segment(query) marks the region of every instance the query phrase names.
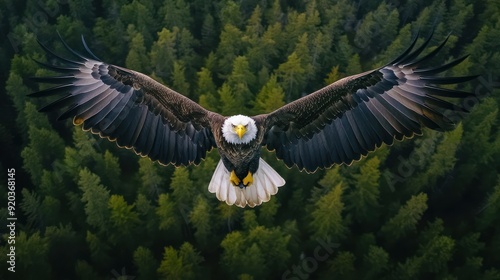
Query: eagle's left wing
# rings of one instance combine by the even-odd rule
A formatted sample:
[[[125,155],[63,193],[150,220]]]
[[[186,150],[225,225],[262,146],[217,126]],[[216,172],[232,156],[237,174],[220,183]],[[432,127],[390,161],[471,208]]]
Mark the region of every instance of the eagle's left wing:
[[[443,72],[463,61],[466,57],[461,58],[436,68],[421,68],[421,64],[430,61],[444,45],[446,40],[432,52],[420,58],[419,56],[430,40],[430,37],[423,45],[412,52],[416,38],[408,49],[394,61],[381,68],[345,78],[284,106],[269,114],[256,116],[256,119],[264,123],[266,130],[262,145],[271,150],[275,150],[278,158],[283,160],[287,166],[297,165],[299,169],[304,169],[309,172],[313,172],[318,168],[327,168],[335,164],[349,164],[385,143],[389,145],[396,139],[409,138],[416,134],[421,134],[422,126],[437,130],[451,130],[455,124],[446,114],[453,112],[467,112],[464,108],[443,100],[437,97],[465,98],[471,95],[470,93],[442,88],[435,86],[441,84],[455,84],[475,78],[475,76],[459,77],[440,77],[435,75]]]

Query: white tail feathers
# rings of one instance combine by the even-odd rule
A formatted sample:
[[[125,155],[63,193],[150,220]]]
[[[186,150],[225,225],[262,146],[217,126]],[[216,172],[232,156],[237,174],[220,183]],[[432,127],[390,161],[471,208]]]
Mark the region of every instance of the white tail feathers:
[[[219,161],[209,185],[208,189],[210,193],[215,193],[217,197],[220,201],[224,201],[229,205],[236,205],[243,208],[247,205],[253,207],[270,200],[271,196],[277,193],[279,188],[285,184],[285,180],[270,166],[261,158],[259,160],[259,168],[253,176],[253,183],[249,186],[245,188],[240,188],[233,185],[230,181],[230,172],[225,167],[222,160]]]

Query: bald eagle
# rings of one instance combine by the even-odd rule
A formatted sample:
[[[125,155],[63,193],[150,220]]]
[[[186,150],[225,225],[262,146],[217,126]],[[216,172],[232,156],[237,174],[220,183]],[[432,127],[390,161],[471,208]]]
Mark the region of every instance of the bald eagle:
[[[436,75],[447,70],[463,61],[466,56],[443,65],[427,68],[422,65],[433,60],[447,40],[425,55],[421,55],[430,41],[432,35],[420,46],[415,48],[418,36],[413,40],[408,49],[393,61],[379,68],[344,78],[269,113],[253,116],[236,115],[226,116],[207,110],[195,102],[141,73],[103,62],[91,52],[82,36],[82,43],[88,55],[82,55],[73,50],[61,39],[65,47],[76,58],[68,59],[54,53],[40,42],[41,47],[56,60],[57,64],[37,63],[62,75],[35,78],[36,82],[56,84],[54,87],[33,93],[34,97],[59,96],[56,101],[39,110],[46,111],[64,109],[59,119],[72,118],[73,124],[116,143],[120,147],[132,149],[138,154],[165,165],[172,164],[176,166],[198,164],[212,148],[218,148],[220,159],[207,189],[220,200],[232,205],[253,207],[267,201],[285,184],[285,180],[259,156],[263,147],[275,152],[276,156],[288,166],[311,172],[337,164],[348,164],[360,159],[383,144],[391,145],[395,139],[400,140],[422,134],[422,127],[443,131],[452,129],[455,123],[447,115],[452,112],[460,115],[467,110],[438,97],[464,99],[472,94],[440,87],[439,84],[455,84],[471,80],[476,76],[452,77],[443,77]]]

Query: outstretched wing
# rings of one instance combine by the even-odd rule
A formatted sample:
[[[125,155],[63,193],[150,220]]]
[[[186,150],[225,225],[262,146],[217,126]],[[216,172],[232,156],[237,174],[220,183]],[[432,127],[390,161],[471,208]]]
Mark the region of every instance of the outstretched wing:
[[[413,51],[417,37],[403,54],[392,62],[381,68],[342,79],[300,99],[286,105],[269,114],[256,117],[265,123],[266,130],[263,143],[270,150],[275,150],[278,158],[283,160],[287,166],[291,167],[295,164],[300,168],[312,173],[318,168],[326,168],[336,164],[350,164],[353,160],[357,160],[384,143],[391,145],[395,139],[401,140],[421,133],[422,126],[437,130],[451,130],[454,126],[449,114],[459,115],[467,110],[437,97],[465,98],[471,95],[470,93],[447,89],[435,86],[441,84],[454,84],[470,80],[476,77],[440,77],[435,75],[443,72],[463,61],[466,57],[461,58],[444,65],[433,68],[422,68],[420,64],[431,61],[444,45],[446,40],[432,52],[420,58],[421,53],[430,41],[430,37],[423,45]]]
[[[136,153],[150,158],[163,164],[186,165],[193,163],[197,164],[206,156],[206,152],[216,146],[210,126],[210,119],[222,117],[205,109],[184,96],[164,86],[145,75],[134,71],[102,62],[90,51],[82,37],[83,44],[90,58],[81,55],[74,51],[63,41],[64,45],[78,60],[72,60],[56,55],[39,42],[42,47],[58,61],[57,65],[38,63],[47,68],[63,74],[55,77],[34,77],[37,82],[56,84],[54,87],[31,94],[35,97],[56,96],[60,98],[39,110],[41,111],[64,110],[59,119],[73,118],[74,124],[117,143],[121,147],[132,148]]]

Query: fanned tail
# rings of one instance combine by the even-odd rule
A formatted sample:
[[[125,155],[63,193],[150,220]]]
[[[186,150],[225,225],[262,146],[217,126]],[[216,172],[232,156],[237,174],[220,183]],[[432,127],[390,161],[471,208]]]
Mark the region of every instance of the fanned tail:
[[[230,172],[225,167],[221,159],[219,162],[208,187],[209,192],[214,193],[220,201],[224,201],[229,205],[236,205],[243,208],[247,205],[251,207],[254,207],[270,200],[271,196],[277,193],[279,188],[285,184],[285,180],[268,164],[261,158],[259,160],[259,168],[255,174],[253,174],[253,184],[245,188],[241,188],[233,186],[230,181]]]

